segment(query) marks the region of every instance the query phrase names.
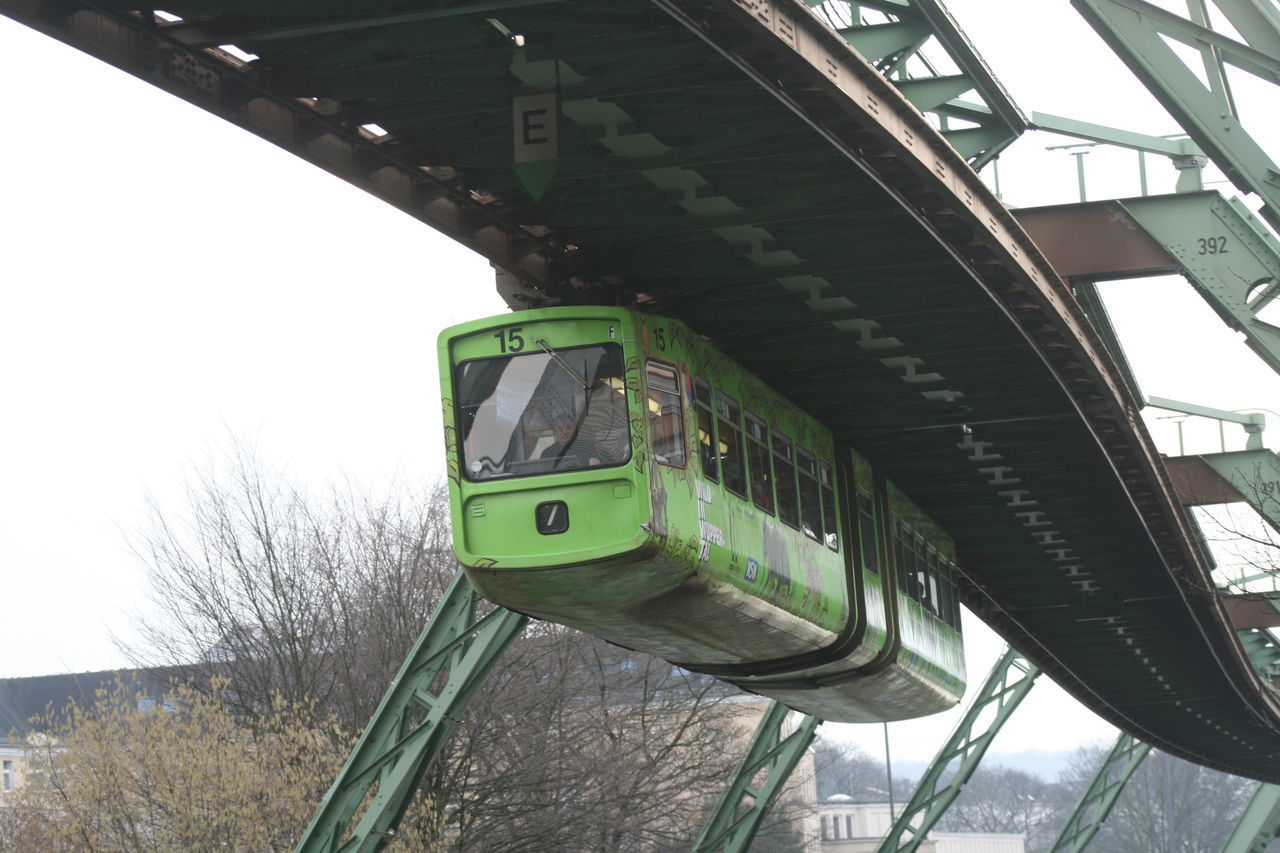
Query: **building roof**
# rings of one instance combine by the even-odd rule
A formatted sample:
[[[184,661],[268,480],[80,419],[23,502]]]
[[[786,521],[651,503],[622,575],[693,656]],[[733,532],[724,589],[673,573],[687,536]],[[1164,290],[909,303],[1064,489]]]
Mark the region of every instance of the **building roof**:
[[[132,669],[62,674],[20,678],[0,679],[0,737],[12,733],[22,737],[33,729],[32,720],[48,712],[61,713],[73,702],[83,704],[92,701],[99,690],[110,690],[118,681],[140,692],[155,692],[157,688],[164,691],[176,672],[169,668]]]

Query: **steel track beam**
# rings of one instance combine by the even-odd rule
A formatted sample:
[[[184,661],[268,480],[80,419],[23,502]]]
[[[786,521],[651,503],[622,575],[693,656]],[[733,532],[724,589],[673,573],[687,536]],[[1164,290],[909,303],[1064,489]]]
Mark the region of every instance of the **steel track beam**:
[[[485,676],[526,624],[528,618],[500,607],[477,619],[479,596],[459,569],[437,607],[295,849],[299,853],[374,853],[390,841],[426,769],[439,756],[456,722]],[[358,824],[349,826],[358,813]]]
[[[995,736],[1028,693],[1040,674],[1039,670],[1014,649],[1008,648],[994,666],[983,685],[954,731],[932,761],[903,811],[875,853],[914,853],[959,794],[977,768]]]
[[[1151,747],[1122,732],[1111,751],[1076,806],[1049,853],[1079,853],[1084,850],[1101,827],[1130,778],[1150,752]]]

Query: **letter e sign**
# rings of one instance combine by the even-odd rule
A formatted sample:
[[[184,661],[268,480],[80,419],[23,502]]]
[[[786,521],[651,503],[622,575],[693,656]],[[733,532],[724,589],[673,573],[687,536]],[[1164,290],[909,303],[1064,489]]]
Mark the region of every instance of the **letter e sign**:
[[[519,163],[555,159],[558,155],[558,105],[555,93],[544,93],[513,98],[514,162]]]

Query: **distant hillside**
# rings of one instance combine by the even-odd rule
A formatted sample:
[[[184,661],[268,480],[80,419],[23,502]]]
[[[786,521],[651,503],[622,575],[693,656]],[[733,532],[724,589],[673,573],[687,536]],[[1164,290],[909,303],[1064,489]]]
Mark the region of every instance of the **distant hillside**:
[[[981,766],[988,769],[998,767],[1014,769],[1037,776],[1048,782],[1057,781],[1061,773],[1067,769],[1074,753],[1070,751],[1033,750],[1013,753],[1005,753],[991,752],[986,755]],[[928,767],[927,762],[903,761],[894,761],[893,766],[895,779],[902,778],[919,779]]]

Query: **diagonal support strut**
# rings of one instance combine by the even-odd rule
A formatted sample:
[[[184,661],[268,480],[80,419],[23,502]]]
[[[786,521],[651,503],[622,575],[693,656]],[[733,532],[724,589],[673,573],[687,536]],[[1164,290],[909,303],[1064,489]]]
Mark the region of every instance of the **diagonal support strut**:
[[[488,672],[527,623],[527,617],[499,607],[477,620],[478,594],[459,569],[425,627],[295,849],[299,853],[374,853],[390,840],[427,768],[444,748],[454,724]],[[357,812],[361,815],[354,829],[349,827]]]
[[[772,804],[813,739],[817,727],[823,720],[807,714],[790,733],[784,736],[784,726],[792,709],[774,700],[761,719],[749,748],[733,778],[719,798],[693,848],[694,853],[740,853],[747,849]],[[756,787],[753,782],[762,770],[767,772],[763,783]]]
[[[971,777],[998,731],[1034,685],[1041,671],[1012,648],[1007,648],[988,676],[980,691],[948,740],[934,758],[898,819],[877,849],[877,853],[914,853]],[[979,723],[992,708],[995,712],[985,724]],[[944,784],[943,776],[954,766],[954,772]]]

